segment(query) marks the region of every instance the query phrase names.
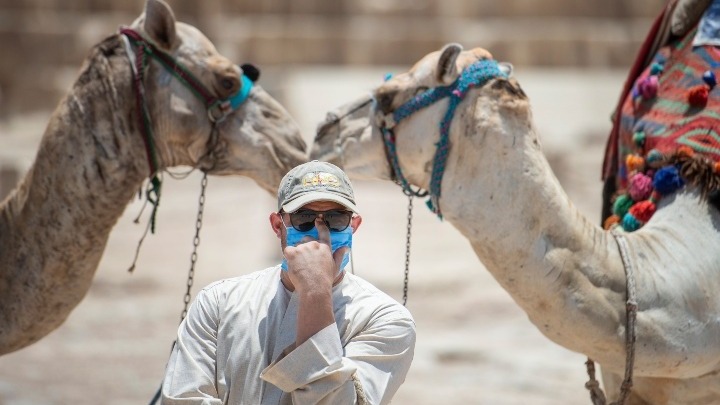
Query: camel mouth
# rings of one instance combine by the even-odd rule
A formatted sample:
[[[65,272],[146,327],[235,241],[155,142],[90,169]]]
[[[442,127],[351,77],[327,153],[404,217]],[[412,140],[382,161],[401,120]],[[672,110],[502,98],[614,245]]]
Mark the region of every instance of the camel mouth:
[[[332,129],[341,124],[341,122],[349,118],[358,119],[359,117],[355,116],[357,112],[369,106],[371,107],[375,105],[375,101],[372,95],[368,94],[361,97],[354,101],[340,107],[333,111],[328,112],[324,121],[318,127],[316,131],[315,142],[319,142],[324,141],[328,134],[332,133]]]

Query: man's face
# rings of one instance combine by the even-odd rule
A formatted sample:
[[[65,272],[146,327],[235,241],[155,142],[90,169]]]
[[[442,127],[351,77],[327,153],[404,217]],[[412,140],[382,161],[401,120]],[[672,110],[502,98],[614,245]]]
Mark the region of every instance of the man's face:
[[[315,201],[307,204],[299,208],[298,211],[305,209],[320,212],[334,210],[346,210],[347,208],[340,204],[332,201]],[[283,248],[287,247],[286,246],[287,234],[287,227],[291,227],[290,217],[288,213],[282,213],[282,218],[284,225],[282,230],[283,234],[281,239]]]
[[[282,249],[286,248],[287,232],[287,227],[291,227],[290,218],[289,213],[272,213],[270,217],[271,226],[281,242]],[[317,201],[306,204],[298,210],[305,209],[311,210],[319,212],[334,210],[347,210],[347,208],[337,202],[331,201]],[[359,227],[362,220],[359,215],[354,215],[350,223],[354,233]]]

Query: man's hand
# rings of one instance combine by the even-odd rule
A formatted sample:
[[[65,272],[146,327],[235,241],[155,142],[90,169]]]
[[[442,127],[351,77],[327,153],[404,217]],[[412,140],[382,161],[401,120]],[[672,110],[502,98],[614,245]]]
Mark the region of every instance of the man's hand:
[[[316,217],[315,224],[318,234],[318,241],[308,237],[304,238],[298,246],[287,246],[283,251],[288,264],[288,275],[295,288],[300,292],[313,290],[330,291],[338,273],[339,267],[342,262],[343,257],[348,248],[344,247],[339,249],[333,254],[331,250],[330,231],[322,219]]]
[[[335,322],[332,301],[332,287],[338,273],[339,266],[346,248],[341,248],[333,255],[331,249],[330,234],[329,230],[322,219],[316,218],[315,222],[318,232],[318,241],[309,238],[295,247],[287,246],[283,251],[288,264],[288,276],[293,284],[296,292],[299,296],[299,305],[296,336],[296,347],[300,345],[327,326]]]

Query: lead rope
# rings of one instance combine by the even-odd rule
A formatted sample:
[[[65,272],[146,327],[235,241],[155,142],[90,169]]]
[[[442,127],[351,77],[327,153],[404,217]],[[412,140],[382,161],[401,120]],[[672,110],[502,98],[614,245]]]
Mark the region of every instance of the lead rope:
[[[637,310],[636,289],[634,275],[634,268],[628,252],[628,245],[624,235],[614,228],[610,231],[618,246],[627,280],[626,289],[626,358],[625,373],[618,400],[610,404],[613,405],[624,405],[629,395],[633,385],[633,372],[635,352],[636,330],[635,326],[637,314]],[[593,360],[588,357],[586,364],[589,381],[585,384],[586,388],[590,391],[590,395],[593,405],[606,405],[606,398],[595,377],[595,368]]]
[[[408,298],[409,282],[409,269],[410,257],[411,235],[412,219],[413,199],[414,195],[411,193],[405,193],[408,197],[408,208],[406,234],[406,242],[405,265],[404,273],[403,292],[403,305],[406,306]]]
[[[197,252],[200,242],[200,233],[202,225],[205,200],[205,194],[208,181],[206,172],[204,172],[201,182],[201,190],[198,205],[198,210],[195,227],[195,235],[193,239],[193,250],[191,254],[190,261],[191,262],[186,283],[186,291],[183,299],[184,305],[180,318],[180,323],[185,319],[191,299],[191,290],[194,283],[194,276],[195,268],[198,256]],[[148,405],[155,405],[160,398],[162,387],[162,381],[160,386]],[[175,339],[171,347],[171,353],[174,348],[176,341]]]

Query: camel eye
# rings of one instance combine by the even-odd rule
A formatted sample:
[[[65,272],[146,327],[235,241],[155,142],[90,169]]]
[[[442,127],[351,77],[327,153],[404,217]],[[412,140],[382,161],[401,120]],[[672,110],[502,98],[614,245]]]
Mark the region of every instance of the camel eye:
[[[215,87],[217,91],[221,97],[227,97],[235,93],[239,89],[240,85],[239,78],[232,75],[226,74],[223,75],[219,74],[216,77]]]
[[[233,89],[234,85],[234,81],[232,79],[228,78],[225,78],[221,80],[221,85],[223,88],[224,89],[229,91]]]

